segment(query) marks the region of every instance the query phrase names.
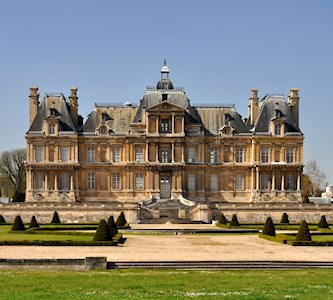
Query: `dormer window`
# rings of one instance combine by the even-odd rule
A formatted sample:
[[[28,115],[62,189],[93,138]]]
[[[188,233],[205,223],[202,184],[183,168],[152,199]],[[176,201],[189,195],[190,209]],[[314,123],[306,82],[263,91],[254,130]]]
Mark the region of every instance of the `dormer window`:
[[[168,99],[168,94],[162,94],[162,101],[167,101]]]
[[[56,109],[55,108],[51,108],[50,111],[50,115],[52,116],[56,116]]]
[[[281,134],[282,128],[281,124],[275,124],[275,136],[280,136]]]
[[[49,126],[49,133],[50,135],[54,135],[55,133],[55,124],[54,123],[50,123]]]
[[[107,133],[107,127],[106,126],[102,126],[100,129],[100,134],[102,135],[106,135]]]
[[[231,135],[232,131],[232,128],[231,127],[227,125],[227,126],[222,127],[222,129],[220,129],[221,133],[221,135]]]

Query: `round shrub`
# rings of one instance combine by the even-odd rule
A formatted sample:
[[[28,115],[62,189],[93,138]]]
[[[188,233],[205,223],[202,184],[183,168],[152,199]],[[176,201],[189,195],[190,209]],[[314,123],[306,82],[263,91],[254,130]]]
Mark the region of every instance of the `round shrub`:
[[[35,217],[36,216],[33,216],[29,225],[29,228],[35,228],[39,227],[39,225]]]
[[[328,229],[329,227],[329,225],[327,221],[325,216],[323,215],[320,220],[318,224],[318,228]]]
[[[112,237],[114,237],[118,232],[117,226],[114,220],[113,216],[111,216],[108,218],[108,222],[107,223],[109,228],[111,232]]]
[[[312,240],[308,225],[306,221],[304,220],[303,220],[299,229],[296,236],[295,241],[310,241]]]
[[[289,219],[287,213],[283,213],[283,215],[281,219],[280,224],[289,224]]]
[[[25,227],[20,216],[16,216],[15,220],[14,221],[13,225],[11,229],[11,231],[24,231],[25,229]]]
[[[0,216],[0,223],[6,223],[6,222],[3,216],[1,214]]]
[[[58,211],[55,211],[52,218],[51,224],[59,224],[61,223],[60,220],[59,216],[57,212]]]
[[[93,241],[111,241],[112,239],[112,235],[110,230],[105,220],[104,219],[100,220],[100,221],[93,239]]]
[[[232,217],[232,219],[230,223],[230,226],[240,226],[239,222],[238,221],[237,216],[234,214]]]
[[[122,227],[126,225],[127,223],[125,216],[123,212],[121,212],[116,221],[117,228],[118,227]]]
[[[275,228],[272,220],[271,217],[268,217],[266,220],[263,230],[263,232],[262,232],[264,235],[275,236],[276,232],[275,234]]]
[[[225,225],[229,222],[228,221],[224,215],[223,213],[222,213],[219,218],[218,223],[220,224]]]

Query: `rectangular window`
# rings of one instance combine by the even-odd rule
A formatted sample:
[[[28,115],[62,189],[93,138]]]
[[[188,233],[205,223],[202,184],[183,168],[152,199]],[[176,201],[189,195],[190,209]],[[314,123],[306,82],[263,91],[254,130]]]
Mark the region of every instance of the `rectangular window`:
[[[235,190],[244,190],[244,175],[242,174],[236,174],[235,179]]]
[[[262,163],[268,163],[269,161],[269,148],[267,147],[262,147],[261,150],[261,159]]]
[[[241,148],[237,148],[236,151],[236,162],[243,162],[243,149]]]
[[[195,179],[195,174],[188,174],[188,190],[190,191],[194,191],[195,189],[196,184]]]
[[[62,173],[60,179],[60,189],[63,190],[69,190],[70,188],[70,181],[69,174],[67,173]]]
[[[136,190],[143,190],[143,174],[141,173],[137,173],[136,176]]]
[[[64,162],[68,162],[69,158],[69,148],[67,147],[61,147],[60,156],[61,161]]]
[[[293,174],[288,173],[286,176],[286,190],[294,190],[295,188],[295,179]]]
[[[50,123],[49,126],[49,133],[50,135],[55,134],[55,124],[54,123]]]
[[[39,146],[35,148],[35,161],[38,162],[42,162],[43,160],[43,147],[39,147]]]
[[[212,148],[210,152],[210,162],[213,163],[217,163],[218,149],[216,148]]]
[[[294,161],[294,149],[293,147],[289,147],[288,146],[286,155],[287,157],[287,163],[293,163]]]
[[[93,147],[88,147],[88,156],[87,158],[88,162],[94,162],[95,160],[95,148]]]
[[[88,176],[88,190],[94,190],[95,188],[95,174],[93,173],[89,173]]]
[[[162,148],[161,153],[161,162],[164,163],[168,163],[169,161],[168,153],[168,149],[166,148]]]
[[[189,163],[193,163],[195,162],[195,158],[196,154],[195,148],[188,148],[188,161]]]
[[[261,189],[264,190],[269,190],[269,186],[270,182],[269,181],[270,179],[268,174],[263,173],[262,175],[261,173]]]
[[[216,174],[211,174],[210,179],[210,187],[212,191],[214,191],[218,190],[218,175]]]
[[[162,119],[161,122],[161,132],[167,133],[168,131],[169,133],[169,120],[167,119]]]
[[[115,189],[120,189],[120,178],[121,178],[119,173],[115,173],[117,174],[113,174],[112,183],[112,188]]]
[[[143,148],[141,147],[135,147],[135,161],[138,162],[143,162]]]
[[[281,134],[281,124],[276,124],[275,127],[275,134],[276,136],[280,136]]]
[[[115,147],[114,149],[113,147],[113,162],[120,162],[120,149],[119,147]]]
[[[36,173],[35,176],[35,188],[38,189],[43,189],[44,187],[44,174],[42,173]]]

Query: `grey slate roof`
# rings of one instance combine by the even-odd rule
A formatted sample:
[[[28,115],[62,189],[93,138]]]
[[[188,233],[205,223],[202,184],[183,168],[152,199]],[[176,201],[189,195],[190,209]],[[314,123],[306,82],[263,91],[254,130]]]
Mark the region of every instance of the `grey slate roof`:
[[[62,132],[70,132],[68,131],[76,132],[76,130],[70,115],[69,108],[65,98],[62,94],[57,96],[55,100],[57,103],[59,100],[59,105],[53,105],[46,95],[38,108],[37,114],[28,132],[41,132],[43,129],[43,124],[44,120],[50,117],[51,113],[50,114],[51,109],[55,109],[56,113],[55,117],[59,120],[59,131]]]

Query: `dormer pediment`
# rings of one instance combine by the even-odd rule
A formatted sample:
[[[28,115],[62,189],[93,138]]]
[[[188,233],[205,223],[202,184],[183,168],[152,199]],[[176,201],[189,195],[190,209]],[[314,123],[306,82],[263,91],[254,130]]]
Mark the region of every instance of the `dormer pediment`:
[[[147,111],[181,111],[186,111],[183,108],[168,101],[164,101],[148,109]]]

